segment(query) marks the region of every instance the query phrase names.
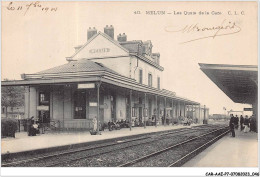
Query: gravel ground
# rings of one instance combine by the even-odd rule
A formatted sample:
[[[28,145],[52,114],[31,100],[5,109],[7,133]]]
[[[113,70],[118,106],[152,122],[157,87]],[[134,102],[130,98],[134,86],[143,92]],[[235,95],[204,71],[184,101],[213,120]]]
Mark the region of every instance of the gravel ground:
[[[167,137],[169,138],[161,139],[155,139],[153,142],[125,149],[108,153],[101,155],[96,156],[92,158],[88,158],[76,161],[77,162],[72,162],[63,164],[63,166],[72,167],[84,167],[88,166],[95,167],[102,167],[100,166],[107,167],[112,167],[120,165],[125,163],[129,161],[154,152],[172,145],[177,144],[185,140],[190,139],[205,133],[205,130],[203,130],[199,132],[193,132],[188,135],[170,136]]]
[[[98,148],[98,146],[106,144],[110,144],[112,142],[108,142],[101,144],[103,143],[86,146],[89,147],[96,147],[95,149],[81,152],[73,153],[66,155],[59,156],[36,162],[32,162],[26,163],[19,165],[24,167],[33,166],[43,167],[53,163],[59,162],[63,162],[69,159],[78,158],[92,155],[93,157],[83,159],[83,160],[72,161],[71,163],[60,164],[57,166],[71,166],[75,167],[84,166],[84,167],[89,166],[117,166],[128,161],[156,151],[158,150],[183,141],[199,135],[214,129],[216,126],[212,127],[197,127],[188,131],[195,130],[188,135],[184,135],[186,131],[182,133],[178,133],[178,130],[159,132],[153,134],[145,135],[141,135],[137,137],[145,137],[143,138],[152,137],[147,139],[140,140],[133,142],[124,143],[102,148]],[[163,135],[168,132],[176,132],[175,134]],[[56,151],[51,153],[47,153],[48,155],[57,153]],[[128,140],[137,138],[136,136],[135,138],[131,138],[125,139]],[[106,154],[98,155],[100,153],[104,153]],[[65,152],[68,150],[60,151],[61,152]],[[141,145],[135,145],[139,143]],[[107,152],[111,150],[113,152]],[[122,137],[121,141],[124,140]]]
[[[215,137],[220,134],[224,132],[222,131],[217,134],[211,134],[207,136],[188,143],[182,145],[178,147],[167,151],[142,161],[134,164],[132,167],[166,167],[189,153],[202,145]]]
[[[54,154],[67,152],[73,150],[78,150],[88,148],[93,148],[101,146],[110,144],[114,142],[121,141],[126,141],[133,140],[137,138],[146,138],[152,136],[157,136],[165,133],[172,132],[176,132],[179,130],[177,129],[175,130],[170,130],[159,132],[152,133],[143,135],[137,135],[133,137],[124,138],[117,138],[117,140],[113,140],[113,139],[109,141],[109,140],[106,142],[99,142],[98,144],[94,144],[86,145],[83,147],[79,147],[71,149],[67,149],[56,151],[40,153],[41,154],[30,154],[19,156],[14,157],[6,160],[4,162],[2,159],[2,163],[5,162],[5,163],[8,162],[8,163],[17,161],[24,160],[28,159],[35,158],[47,155],[52,155]]]

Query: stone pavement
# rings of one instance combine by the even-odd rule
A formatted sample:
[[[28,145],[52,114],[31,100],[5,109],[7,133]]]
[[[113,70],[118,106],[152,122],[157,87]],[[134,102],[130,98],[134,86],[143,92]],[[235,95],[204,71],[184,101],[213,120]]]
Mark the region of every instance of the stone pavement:
[[[27,136],[27,133],[25,132],[16,133],[16,138],[5,138],[1,140],[1,154],[19,152],[47,148],[59,146],[63,146],[73,144],[89,142],[107,139],[117,138],[120,137],[140,134],[152,132],[163,131],[173,129],[185,128],[189,128],[193,126],[197,126],[200,124],[194,124],[190,126],[177,125],[161,126],[156,127],[152,126],[147,126],[146,128],[142,127],[133,127],[131,132],[129,128],[124,128],[120,130],[106,131],[102,132],[102,135],[90,135],[89,131],[75,132],[66,132],[54,133],[42,134],[35,136]]]
[[[191,160],[182,166],[184,167],[258,167],[258,140],[257,133],[251,132],[246,133],[239,131],[241,130],[236,130],[236,137],[234,138],[229,135],[227,135],[215,143],[199,154]]]

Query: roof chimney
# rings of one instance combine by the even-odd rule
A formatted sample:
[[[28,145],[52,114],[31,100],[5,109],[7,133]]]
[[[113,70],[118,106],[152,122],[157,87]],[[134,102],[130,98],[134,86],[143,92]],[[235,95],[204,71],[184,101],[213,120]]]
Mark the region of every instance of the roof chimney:
[[[105,28],[104,26],[104,33],[111,37],[113,40],[114,38],[114,28],[112,25],[108,26],[107,24]]]
[[[121,36],[121,32],[117,37],[117,40],[120,42],[126,42],[127,40],[127,36],[124,32]]]
[[[95,27],[92,28],[92,30],[90,26],[89,29],[87,31],[87,38],[88,40],[93,37],[93,36],[97,34],[97,29],[96,31]]]

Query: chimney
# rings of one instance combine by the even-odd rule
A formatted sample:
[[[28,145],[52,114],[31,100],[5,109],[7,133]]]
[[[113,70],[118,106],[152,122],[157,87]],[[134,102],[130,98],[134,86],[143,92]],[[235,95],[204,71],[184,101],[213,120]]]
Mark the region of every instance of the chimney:
[[[87,32],[87,38],[88,40],[93,37],[93,36],[97,34],[97,31],[94,26],[91,30],[91,28],[90,26]]]
[[[126,42],[127,40],[127,36],[124,32],[121,36],[121,32],[117,37],[117,40],[120,42]]]
[[[114,28],[112,25],[108,26],[107,24],[105,28],[104,26],[104,33],[111,37],[113,40],[114,38]]]
[[[152,57],[159,66],[160,64],[160,53],[152,53]]]

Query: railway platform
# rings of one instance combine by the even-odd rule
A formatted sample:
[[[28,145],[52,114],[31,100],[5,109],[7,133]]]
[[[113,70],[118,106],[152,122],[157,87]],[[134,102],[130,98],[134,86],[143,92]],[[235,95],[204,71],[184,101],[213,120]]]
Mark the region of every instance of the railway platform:
[[[101,140],[117,138],[127,136],[142,134],[153,132],[164,131],[168,130],[184,128],[188,128],[200,125],[202,124],[193,124],[190,126],[177,125],[157,126],[159,127],[147,126],[146,128],[142,127],[133,127],[131,132],[129,128],[125,128],[118,130],[110,131],[106,130],[101,132],[101,135],[90,135],[89,131],[75,132],[62,132],[42,134],[35,136],[27,136],[27,132],[22,132],[16,133],[16,138],[6,138],[2,139],[1,144],[1,154],[12,153],[16,153],[28,151],[44,149],[51,148],[59,146],[63,146],[75,144],[82,143],[92,142]]]
[[[229,134],[219,140],[189,161],[182,166],[184,167],[258,167],[258,140],[257,133],[253,132],[244,133],[239,130],[236,130],[236,137],[234,138],[229,135]]]

